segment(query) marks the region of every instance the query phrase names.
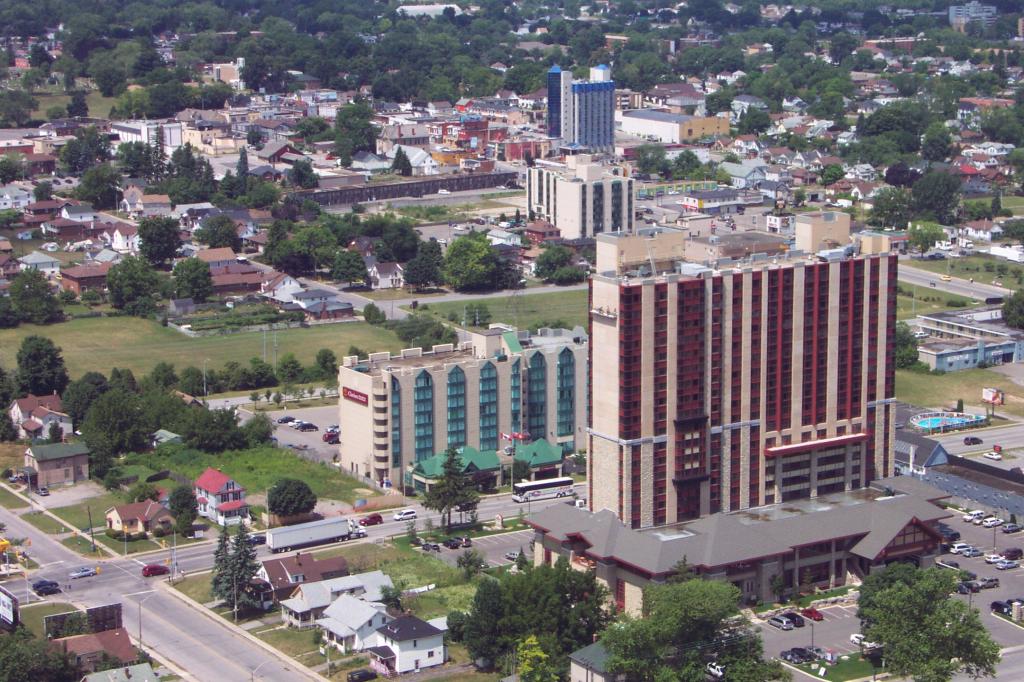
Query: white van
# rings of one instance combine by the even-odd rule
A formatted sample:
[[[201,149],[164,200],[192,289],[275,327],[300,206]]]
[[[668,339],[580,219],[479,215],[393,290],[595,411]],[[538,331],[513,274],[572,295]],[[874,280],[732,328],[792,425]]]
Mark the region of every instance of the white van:
[[[962,516],[962,520],[965,522],[972,522],[977,519],[982,519],[987,516],[986,512],[979,510],[974,510],[967,513]]]
[[[396,512],[393,517],[395,521],[401,521],[415,519],[417,518],[417,513],[415,509],[404,509]]]

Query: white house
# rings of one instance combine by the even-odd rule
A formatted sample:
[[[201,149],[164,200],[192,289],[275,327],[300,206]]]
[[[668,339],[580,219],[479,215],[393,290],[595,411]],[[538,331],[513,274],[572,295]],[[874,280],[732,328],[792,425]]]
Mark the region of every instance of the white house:
[[[365,649],[370,656],[371,667],[381,674],[389,677],[443,664],[446,657],[446,650],[442,630],[412,615],[405,615],[377,628],[373,636],[366,639],[368,645]]]
[[[112,249],[120,253],[126,253],[133,254],[139,251],[140,241],[137,227],[125,224],[119,224],[112,230],[110,230],[104,234]]]
[[[395,262],[380,262],[373,259],[371,263],[367,265],[367,270],[369,277],[369,285],[374,289],[392,289],[404,287],[404,268],[402,264]]]
[[[388,158],[392,163],[398,149],[402,149],[408,158],[412,167],[412,174],[415,176],[421,176],[436,175],[440,173],[438,162],[426,151],[418,147],[397,144],[386,153]]]
[[[14,210],[21,209],[34,201],[33,194],[24,188],[14,184],[11,184],[0,187],[0,210]]]
[[[522,246],[520,235],[508,231],[500,228],[493,228],[487,232],[487,237],[492,245],[501,245],[518,247]]]
[[[36,251],[30,253],[17,259],[20,264],[21,270],[36,270],[43,273],[48,278],[56,276],[60,269],[60,261],[52,256]]]
[[[763,162],[752,160],[738,163],[724,162],[718,166],[724,171],[729,174],[732,186],[738,189],[743,189],[752,188],[762,181],[766,180],[766,173],[767,167]]]
[[[366,647],[369,641],[376,641],[376,630],[392,620],[382,603],[370,602],[348,594],[339,597],[323,611],[322,616],[315,622],[322,632],[327,644],[331,645],[344,654],[361,651]]]
[[[52,424],[57,423],[66,437],[73,432],[72,422],[70,416],[63,412],[61,397],[55,394],[39,396],[29,394],[25,397],[14,400],[9,407],[8,415],[18,432],[18,438],[24,439],[47,438]]]
[[[100,219],[99,213],[90,206],[86,205],[65,204],[59,211],[59,216],[68,220],[87,223],[94,222]]]
[[[995,223],[991,220],[976,220],[964,224],[961,235],[970,238],[970,239],[989,242],[998,240],[1003,235],[1003,229],[1000,224]]]
[[[245,489],[221,471],[211,468],[207,468],[194,483],[194,493],[197,499],[198,509],[198,514],[223,526],[239,524],[248,513],[248,506],[245,500]]]
[[[300,282],[290,275],[274,271],[269,276],[261,285],[261,294],[278,302],[287,303],[292,301],[294,294],[303,291],[304,287]]]

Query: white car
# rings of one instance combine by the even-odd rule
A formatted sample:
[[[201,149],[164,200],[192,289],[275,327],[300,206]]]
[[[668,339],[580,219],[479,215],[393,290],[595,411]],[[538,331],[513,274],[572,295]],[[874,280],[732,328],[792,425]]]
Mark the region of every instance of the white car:
[[[971,522],[976,519],[983,518],[987,515],[986,512],[979,510],[974,510],[967,513],[962,516],[962,520],[965,522]]]
[[[867,641],[862,633],[854,633],[850,635],[849,641],[854,645],[868,649],[876,648],[880,645],[873,642]]]
[[[417,518],[417,511],[414,509],[404,509],[396,512],[392,518],[396,521],[401,521],[415,519]]]
[[[714,662],[709,662],[706,666],[706,672],[712,677],[716,679],[720,679],[724,677],[724,668],[720,665]]]
[[[995,553],[985,554],[984,559],[987,564],[996,564],[1004,560],[1004,556]]]
[[[949,550],[951,554],[959,554],[963,551],[971,547],[970,543],[957,542],[952,545]]]
[[[1004,520],[1000,518],[992,516],[994,517],[989,517],[984,520],[981,525],[986,528],[994,528],[999,526],[1003,524]]]
[[[991,460],[1000,461],[1003,459],[1001,454],[993,451],[992,451],[986,453],[982,456]]]
[[[451,193],[449,190],[445,189],[439,189],[437,193],[437,194],[442,195],[447,195]]]

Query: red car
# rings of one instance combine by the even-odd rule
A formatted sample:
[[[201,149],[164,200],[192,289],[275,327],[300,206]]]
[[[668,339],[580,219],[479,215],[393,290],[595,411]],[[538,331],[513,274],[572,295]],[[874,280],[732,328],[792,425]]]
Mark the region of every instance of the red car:
[[[142,567],[142,577],[149,577],[169,574],[170,572],[169,568],[165,565],[161,564],[149,564]]]
[[[806,617],[814,621],[823,621],[824,617],[822,613],[816,609],[811,607],[809,607],[802,610],[801,613],[804,617]]]
[[[322,441],[329,444],[339,444],[339,434],[336,432],[328,432],[323,434]]]
[[[383,523],[382,515],[378,513],[374,513],[364,517],[359,520],[359,524],[362,526],[369,526],[381,524]]]

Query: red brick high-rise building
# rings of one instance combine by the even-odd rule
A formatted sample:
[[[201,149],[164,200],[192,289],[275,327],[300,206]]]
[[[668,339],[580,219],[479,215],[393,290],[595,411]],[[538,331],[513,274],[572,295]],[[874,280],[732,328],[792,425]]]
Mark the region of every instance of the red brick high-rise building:
[[[732,511],[859,488],[893,473],[894,361],[892,350],[896,318],[897,259],[895,255],[850,256],[836,250],[701,265],[681,261],[684,235],[670,228],[598,235],[597,273],[591,282],[591,426],[588,440],[591,510],[610,509],[633,528],[660,525],[723,511]]]

